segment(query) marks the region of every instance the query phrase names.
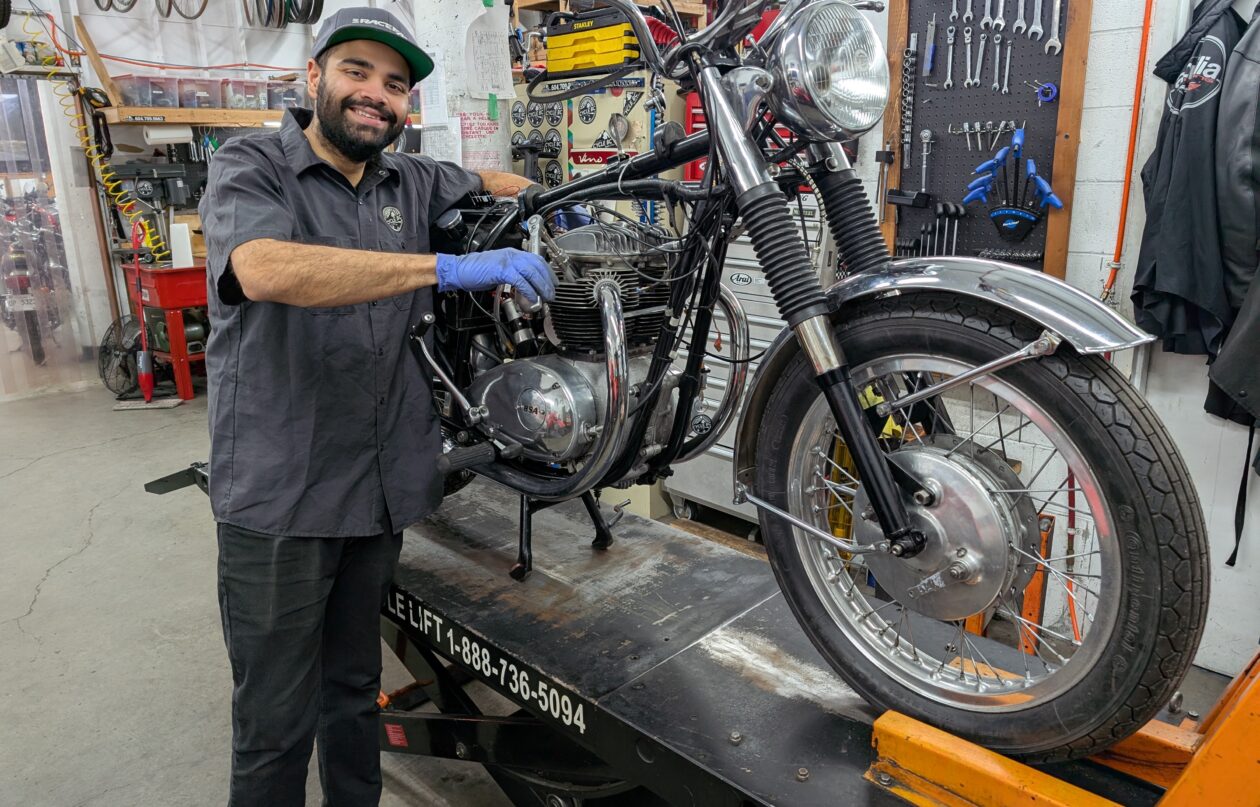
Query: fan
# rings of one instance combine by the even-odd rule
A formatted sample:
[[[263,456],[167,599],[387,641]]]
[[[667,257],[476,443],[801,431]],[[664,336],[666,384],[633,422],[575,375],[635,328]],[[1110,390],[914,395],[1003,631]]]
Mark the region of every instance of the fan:
[[[140,349],[140,335],[138,319],[131,315],[125,315],[111,324],[108,329],[98,351],[98,369],[102,381],[111,392],[120,397],[131,393],[138,389],[139,384],[137,362],[137,355]]]

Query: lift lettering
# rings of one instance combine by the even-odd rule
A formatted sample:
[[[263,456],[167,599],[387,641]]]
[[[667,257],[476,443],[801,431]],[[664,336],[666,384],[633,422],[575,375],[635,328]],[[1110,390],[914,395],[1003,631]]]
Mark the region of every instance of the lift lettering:
[[[386,602],[386,611],[400,623],[411,626],[442,654],[467,668],[523,704],[529,705],[585,735],[587,726],[584,702],[523,664],[509,658],[492,646],[468,634],[462,627],[436,612],[403,590],[394,589]]]

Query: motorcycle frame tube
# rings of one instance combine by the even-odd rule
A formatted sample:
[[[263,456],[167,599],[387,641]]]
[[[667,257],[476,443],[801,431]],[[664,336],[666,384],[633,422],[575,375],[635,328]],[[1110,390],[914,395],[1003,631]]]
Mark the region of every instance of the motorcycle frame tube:
[[[629,375],[624,320],[620,289],[614,281],[604,280],[596,284],[594,291],[599,303],[603,328],[606,363],[607,396],[603,424],[589,461],[574,475],[561,478],[540,478],[509,466],[495,464],[476,467],[475,473],[505,485],[529,497],[544,501],[561,501],[577,497],[593,488],[606,474],[619,455],[628,418],[629,399],[628,390]]]
[[[713,418],[713,423],[709,432],[693,441],[684,445],[674,462],[685,462],[698,456],[709,450],[723,434],[737,410],[747,379],[750,350],[750,340],[748,320],[740,301],[728,287],[722,284],[719,293],[718,304],[726,314],[731,330],[732,360],[724,395]]]
[[[843,315],[845,306],[865,298],[920,292],[938,292],[977,298],[1026,318],[1067,342],[1077,352],[1086,356],[1129,349],[1151,342],[1155,338],[1141,332],[1104,304],[1085,293],[1055,278],[1010,264],[973,258],[938,257],[925,259],[915,258],[892,262],[885,270],[851,275],[825,290],[833,320]],[[749,389],[736,432],[733,468],[736,482],[751,487],[755,479],[755,447],[757,430],[775,382],[800,350],[798,341],[784,332],[768,348]]]

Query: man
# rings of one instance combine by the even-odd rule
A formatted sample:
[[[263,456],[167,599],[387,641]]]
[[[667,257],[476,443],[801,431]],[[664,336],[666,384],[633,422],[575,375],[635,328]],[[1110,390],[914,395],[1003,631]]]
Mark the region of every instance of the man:
[[[539,257],[513,249],[466,256],[427,255],[429,222],[470,190],[512,197],[529,183],[521,177],[384,152],[405,126],[410,88],[432,70],[432,63],[394,16],[380,9],[351,7],[326,20],[313,47],[306,80],[316,110],[291,109],[280,130],[233,139],[214,156],[201,212],[207,244],[212,334],[207,352],[211,434],[210,496],[218,527],[220,607],[234,683],[231,805],[302,805],[313,740],[318,735],[320,775],[328,805],[376,805],[381,791],[376,706],[380,674],[379,609],[399,555],[402,529],[431,512],[440,502],[443,481],[433,472],[441,442],[428,379],[406,348],[406,332],[434,307],[432,290],[485,289],[509,282],[529,298],[553,294],[551,271]]]

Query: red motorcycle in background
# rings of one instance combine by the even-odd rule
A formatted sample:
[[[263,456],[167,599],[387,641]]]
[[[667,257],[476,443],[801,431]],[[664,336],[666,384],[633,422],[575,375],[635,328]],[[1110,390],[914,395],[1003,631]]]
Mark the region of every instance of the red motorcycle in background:
[[[57,277],[64,278],[65,270],[51,253],[58,242],[56,235],[59,225],[56,219],[31,196],[18,200],[10,200],[0,221],[0,317],[9,329],[20,333],[34,363],[41,366],[46,362],[45,337],[55,338],[54,333],[61,324],[60,312],[54,294]]]

